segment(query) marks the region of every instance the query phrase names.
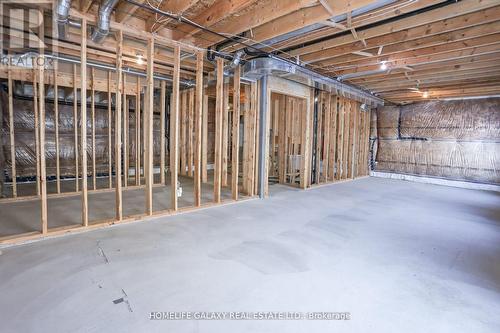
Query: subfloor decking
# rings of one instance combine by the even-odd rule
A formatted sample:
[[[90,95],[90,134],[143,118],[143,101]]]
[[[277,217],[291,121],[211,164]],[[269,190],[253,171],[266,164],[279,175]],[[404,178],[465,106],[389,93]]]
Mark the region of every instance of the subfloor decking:
[[[3,249],[0,258],[0,320],[3,332],[47,331],[194,332],[426,332],[497,332],[500,324],[500,197],[498,193],[463,189],[386,179],[367,178],[304,191],[273,185],[270,199],[245,201],[241,203],[71,235]],[[351,312],[351,321],[150,321],[150,311],[330,311]]]

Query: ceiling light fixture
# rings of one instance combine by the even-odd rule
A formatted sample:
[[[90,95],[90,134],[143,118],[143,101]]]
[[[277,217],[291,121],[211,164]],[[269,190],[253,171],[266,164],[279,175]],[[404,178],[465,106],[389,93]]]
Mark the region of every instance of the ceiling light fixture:
[[[428,91],[424,91],[422,97],[424,98],[428,98],[429,96],[429,95]]]
[[[138,65],[143,65],[144,61],[143,62],[143,57],[141,53],[137,53],[136,55],[137,59],[136,61]]]
[[[382,61],[380,67],[381,70],[386,70],[388,67],[386,63],[386,61]]]

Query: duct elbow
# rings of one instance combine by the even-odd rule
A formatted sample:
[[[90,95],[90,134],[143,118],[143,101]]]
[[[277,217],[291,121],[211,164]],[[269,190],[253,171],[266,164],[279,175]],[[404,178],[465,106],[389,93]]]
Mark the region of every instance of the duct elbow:
[[[58,37],[61,39],[65,39],[67,34],[67,25],[69,21],[68,16],[69,18],[69,13],[71,5],[71,0],[59,0],[56,8],[55,19],[58,29]]]
[[[91,39],[93,42],[98,44],[103,42],[105,38],[109,33],[110,29],[110,24],[111,14],[118,2],[118,0],[104,0],[99,9],[97,25],[92,31]]]
[[[102,30],[98,28],[93,28],[92,30],[91,39],[93,42],[99,44],[103,42],[105,38],[109,33],[109,29],[105,30]]]

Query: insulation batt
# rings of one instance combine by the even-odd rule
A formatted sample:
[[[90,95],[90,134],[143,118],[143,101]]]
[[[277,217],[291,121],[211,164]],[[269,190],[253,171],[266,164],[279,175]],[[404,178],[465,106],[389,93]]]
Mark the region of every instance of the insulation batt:
[[[500,98],[481,99],[452,101],[433,101],[400,106],[387,106],[377,109],[376,131],[372,130],[377,142],[375,170],[380,171],[429,176],[457,180],[461,180],[496,184],[500,184]]]

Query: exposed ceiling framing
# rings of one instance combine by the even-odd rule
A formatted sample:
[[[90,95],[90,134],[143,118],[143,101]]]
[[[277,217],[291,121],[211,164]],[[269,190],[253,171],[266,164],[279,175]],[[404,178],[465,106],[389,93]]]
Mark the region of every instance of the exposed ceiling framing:
[[[246,42],[269,52],[274,52],[293,61],[299,61],[312,69],[330,77],[335,77],[370,91],[393,103],[405,103],[427,99],[500,94],[500,0],[468,0],[456,1],[434,0],[279,0],[135,0],[140,3],[182,16],[214,31],[229,36],[237,36]],[[203,48],[213,47],[222,42],[226,42],[219,48],[226,52],[233,52],[244,47],[236,43],[229,43],[221,37],[134,5],[124,0],[120,0],[114,11],[111,24],[119,24],[138,31],[152,32],[162,36]],[[72,1],[72,11],[94,18],[97,13],[100,0]],[[105,59],[113,55],[106,55],[106,48],[113,49],[113,38],[108,37],[104,45],[99,47],[88,44],[96,50],[89,52]],[[128,47],[123,51],[133,57],[135,51],[133,47]],[[61,46],[67,46],[69,54],[78,52],[70,44]],[[167,51],[163,56],[166,64],[170,59]]]

